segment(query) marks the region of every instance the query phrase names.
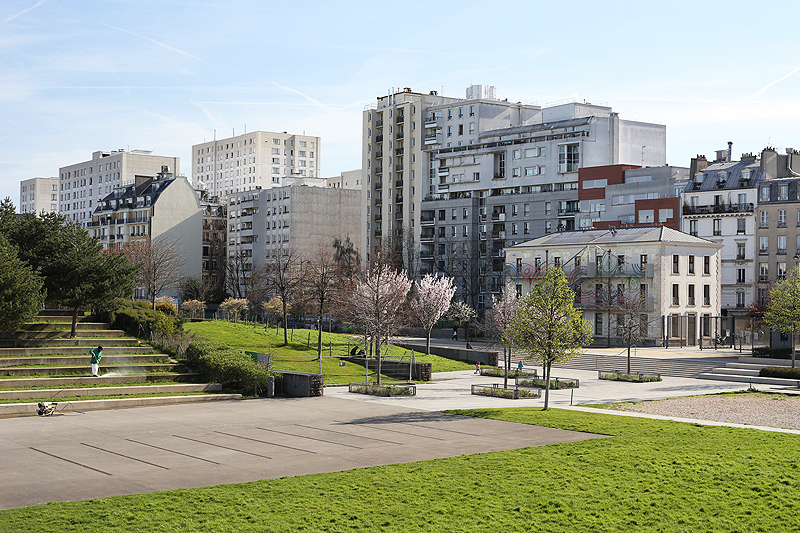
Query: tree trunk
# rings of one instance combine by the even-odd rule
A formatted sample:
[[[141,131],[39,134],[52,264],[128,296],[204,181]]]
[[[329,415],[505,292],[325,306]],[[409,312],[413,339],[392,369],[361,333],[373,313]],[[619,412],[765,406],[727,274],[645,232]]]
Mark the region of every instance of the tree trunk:
[[[545,368],[545,380],[546,382],[545,393],[544,410],[548,410],[549,398],[550,381],[550,377],[551,363],[548,361]]]
[[[322,327],[323,305],[321,302],[319,309],[317,326],[318,332],[318,356],[320,360],[320,365],[322,358],[322,337],[321,339]]]
[[[510,363],[510,352],[505,345],[503,346],[504,352],[503,357],[505,369],[504,376],[504,388],[508,388],[508,371]]]
[[[72,323],[71,327],[70,338],[75,338],[76,336],[76,330],[78,311],[78,307],[75,307],[73,311]]]
[[[283,318],[284,340],[284,346],[288,345],[288,341],[287,324],[288,323],[286,305],[284,301],[283,308]]]
[[[430,346],[431,334],[431,330],[429,329],[427,330],[426,345],[426,354],[429,355],[430,355]]]
[[[377,384],[381,386],[381,360],[380,347],[381,341],[378,335],[375,340],[375,349],[376,359],[377,367],[376,365],[377,377]]]
[[[629,335],[628,339],[627,348],[627,373],[630,374],[631,370],[630,366],[631,360],[630,352],[631,348],[631,339]]]

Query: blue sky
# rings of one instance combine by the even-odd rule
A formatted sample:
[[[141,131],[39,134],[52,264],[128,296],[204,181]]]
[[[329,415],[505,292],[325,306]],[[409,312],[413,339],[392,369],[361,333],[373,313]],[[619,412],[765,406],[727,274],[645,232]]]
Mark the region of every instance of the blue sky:
[[[466,86],[477,83],[495,85],[501,98],[542,105],[571,98],[609,104],[624,118],[667,124],[667,163],[685,166],[697,152],[710,156],[733,140],[735,156],[768,146],[800,148],[800,32],[795,31],[795,2],[571,2],[507,1],[372,2],[147,0],[2,0],[0,12],[0,197],[10,196],[18,204],[20,180],[36,176],[56,176],[59,167],[89,159],[93,150],[148,149],[157,154],[181,157],[183,172],[190,176],[190,146],[210,138],[257,130],[300,132],[322,136],[322,172],[327,176],[360,167],[361,110],[394,86],[463,97]]]

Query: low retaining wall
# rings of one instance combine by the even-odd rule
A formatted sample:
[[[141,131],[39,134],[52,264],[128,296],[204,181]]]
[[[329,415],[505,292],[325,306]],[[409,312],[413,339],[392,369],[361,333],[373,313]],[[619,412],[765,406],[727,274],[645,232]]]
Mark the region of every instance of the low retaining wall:
[[[354,393],[367,394],[390,397],[393,396],[416,396],[416,386],[412,384],[385,384],[379,385],[375,384],[349,383],[348,388],[349,392]]]
[[[277,371],[283,375],[283,391],[287,396],[302,397],[308,397],[323,396],[324,384],[324,376],[319,374],[289,371]]]
[[[410,360],[403,361],[391,359],[385,359],[381,361],[381,374],[400,379],[409,379],[409,370]],[[415,362],[411,371],[411,379],[423,381],[431,381],[431,363]],[[367,358],[359,356],[350,356],[342,359],[361,366],[369,365],[369,369],[377,371],[377,361],[373,358]]]
[[[504,388],[498,384],[491,384],[483,385],[473,384],[471,387],[471,394],[498,397],[511,399],[530,398],[541,398],[541,389],[534,389]]]
[[[498,366],[498,352],[494,351],[486,351],[470,349],[453,348],[440,346],[431,346],[430,351],[433,354],[451,359],[476,362],[490,366]],[[395,345],[420,353],[425,353],[425,345],[399,343]]]

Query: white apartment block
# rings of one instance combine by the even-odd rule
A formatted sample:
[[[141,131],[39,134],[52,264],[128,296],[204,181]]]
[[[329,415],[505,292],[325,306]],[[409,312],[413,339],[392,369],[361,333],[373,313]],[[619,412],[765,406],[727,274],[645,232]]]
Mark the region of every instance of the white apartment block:
[[[20,181],[20,190],[19,213],[29,213],[58,212],[59,200],[59,179],[54,177],[46,178],[37,177],[26,180]]]
[[[460,285],[480,285],[482,293],[500,291],[504,248],[550,232],[576,229],[579,210],[578,171],[584,167],[625,164],[641,166],[663,166],[666,158],[666,128],[662,125],[624,120],[610,107],[583,102],[571,102],[544,107],[491,99],[444,98],[435,94],[425,95],[408,90],[379,98],[376,107],[363,111],[363,156],[365,182],[362,215],[365,227],[362,243],[366,259],[378,249],[402,250],[407,268],[412,274],[434,272],[448,274],[447,257],[455,250],[473,250],[476,280],[464,280]],[[472,292],[472,305],[480,308],[486,300]],[[485,94],[472,88],[471,94]],[[418,247],[418,258],[412,253]]]
[[[718,318],[720,314],[719,284],[721,267],[720,256],[721,245],[662,226],[568,231],[543,236],[507,249],[508,268],[505,281],[516,284],[518,293],[527,295],[532,283],[543,276],[550,265],[563,269],[570,285],[576,294],[575,305],[583,311],[584,319],[592,324],[596,345],[620,345],[625,312],[630,309],[639,315],[639,326],[647,345],[679,346],[700,344],[710,346],[723,325]]]
[[[121,149],[109,152],[98,151],[93,153],[90,160],[60,168],[59,212],[70,221],[81,222],[85,228],[92,219],[92,213],[102,198],[111,193],[118,187],[126,187],[134,183],[137,178],[154,178],[161,173],[179,174],[179,158],[153,155],[149,150],[135,150],[127,151]]]
[[[358,170],[344,171],[338,176],[330,177],[325,179],[325,183],[327,187],[351,189],[361,189],[363,182],[363,173],[362,169],[356,169]]]
[[[283,184],[282,179],[303,177],[320,178],[320,137],[260,131],[256,131],[225,139],[217,139],[192,146],[192,182],[196,189],[207,189],[210,195],[222,197],[234,193],[278,187]]]

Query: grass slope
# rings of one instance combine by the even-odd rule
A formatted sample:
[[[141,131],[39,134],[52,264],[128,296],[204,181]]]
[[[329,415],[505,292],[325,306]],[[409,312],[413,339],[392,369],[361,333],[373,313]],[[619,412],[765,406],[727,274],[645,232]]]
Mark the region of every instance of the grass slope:
[[[217,532],[376,531],[400,532],[525,531],[638,532],[784,532],[800,530],[800,470],[795,450],[800,444],[799,436],[723,427],[704,427],[688,424],[581,412],[520,408],[460,411],[468,415],[613,435],[609,438],[421,462],[205,488],[39,506],[0,512],[0,531],[33,533],[54,532],[213,531]]]
[[[263,327],[223,321],[189,322],[183,328],[188,332],[202,338],[223,343],[237,349],[266,353],[270,350],[273,356],[273,368],[277,369],[316,373],[319,373],[319,361],[317,357],[317,336],[320,332],[309,330],[295,330],[288,346],[283,346],[283,330],[272,327],[267,330]],[[340,384],[364,381],[365,367],[348,363],[343,367],[339,366],[339,359],[335,356],[344,356],[361,339],[348,335],[322,332],[323,350],[323,370],[326,385]],[[433,355],[415,354],[415,360],[419,362],[431,362],[433,372],[440,372],[458,370],[465,370],[475,367],[471,363],[453,360]],[[388,356],[398,358],[405,354],[408,361],[408,351],[395,346],[390,346]]]

